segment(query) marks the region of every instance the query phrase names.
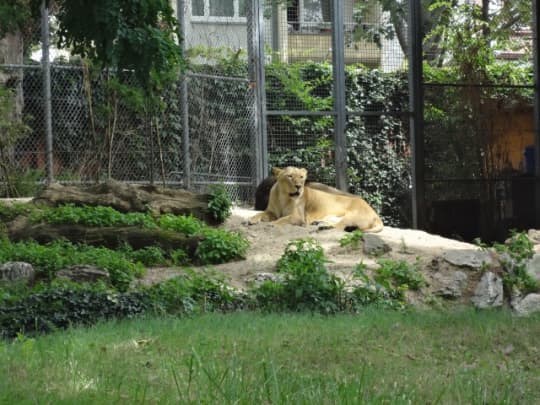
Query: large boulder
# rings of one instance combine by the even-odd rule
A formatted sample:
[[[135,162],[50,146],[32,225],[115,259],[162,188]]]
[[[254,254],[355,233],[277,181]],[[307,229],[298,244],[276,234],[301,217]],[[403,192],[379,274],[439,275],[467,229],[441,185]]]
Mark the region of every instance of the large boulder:
[[[503,286],[502,279],[496,274],[492,272],[485,272],[476,287],[474,294],[471,300],[476,308],[485,309],[499,307],[503,306]]]

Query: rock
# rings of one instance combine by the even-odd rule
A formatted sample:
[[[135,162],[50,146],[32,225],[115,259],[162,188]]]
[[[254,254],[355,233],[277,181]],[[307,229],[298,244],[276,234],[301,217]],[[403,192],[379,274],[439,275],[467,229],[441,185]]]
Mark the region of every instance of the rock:
[[[257,285],[259,285],[267,281],[278,282],[282,282],[284,278],[282,274],[266,272],[262,272],[254,275],[251,281]]]
[[[28,263],[24,262],[6,262],[0,266],[0,280],[3,281],[13,282],[20,281],[32,281],[35,276],[35,271],[32,265]]]
[[[494,263],[491,255],[488,251],[469,249],[464,249],[462,250],[451,250],[444,252],[442,256],[447,262],[456,266],[463,267],[467,267],[475,269],[480,269],[485,266],[490,266]]]
[[[362,235],[363,243],[363,253],[370,255],[381,255],[391,251],[391,247],[379,236],[375,234],[371,233],[366,233]]]
[[[529,275],[538,283],[540,283],[540,253],[535,253],[531,259],[526,263],[526,270]]]
[[[503,303],[503,286],[502,279],[494,273],[490,272],[485,272],[475,290],[471,300],[476,307],[482,309],[500,307]]]
[[[457,298],[461,297],[465,288],[467,287],[468,277],[466,273],[458,270],[458,271],[447,273],[435,273],[433,276],[433,284],[437,286],[433,291],[433,294],[439,296],[446,298]]]
[[[91,265],[75,265],[59,270],[56,274],[56,278],[68,279],[72,281],[79,282],[96,282],[102,280],[107,282],[109,279],[109,275],[108,271],[101,269]]]
[[[531,243],[536,244],[534,245],[540,244],[540,230],[533,229],[529,229],[527,234],[528,238],[533,242]]]
[[[513,304],[513,308],[518,316],[527,316],[533,313],[540,311],[540,294],[534,293],[529,294],[522,299],[518,301]]]

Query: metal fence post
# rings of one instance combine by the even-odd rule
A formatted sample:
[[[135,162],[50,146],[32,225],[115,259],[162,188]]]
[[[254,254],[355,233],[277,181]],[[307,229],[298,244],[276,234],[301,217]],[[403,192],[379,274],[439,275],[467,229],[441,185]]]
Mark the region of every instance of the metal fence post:
[[[187,76],[183,73],[181,83],[181,99],[182,127],[183,131],[182,134],[183,164],[183,186],[186,190],[191,188],[191,167],[190,144],[189,119],[189,106],[188,89]],[[177,0],[177,19],[179,22],[181,34],[180,42],[181,42],[182,54],[185,58],[185,52],[186,48],[185,41],[186,34],[185,21],[185,0]]]
[[[49,25],[49,17],[48,8],[46,4],[46,0],[42,0],[41,7],[41,29],[42,51],[42,56],[43,88],[45,131],[46,138],[45,141],[47,184],[51,184],[54,180],[53,175],[53,145],[52,122],[51,93],[51,79],[49,53],[49,44],[50,40]]]
[[[425,224],[424,161],[424,106],[423,83],[423,72],[422,65],[423,59],[422,38],[421,4],[420,0],[409,0],[409,17],[408,21],[409,29],[409,47],[408,52],[409,64],[409,81],[410,139],[412,154],[412,224],[413,228],[423,228]]]
[[[334,100],[335,122],[334,126],[335,130],[335,156],[336,178],[336,187],[344,191],[348,191],[347,164],[347,144],[345,131],[347,115],[346,106],[345,81],[344,39],[344,1],[333,0],[332,27],[332,54],[333,60]]]
[[[264,32],[264,7],[263,0],[252,0],[247,12],[248,60],[250,85],[254,92],[254,119],[253,150],[252,154],[254,163],[255,184],[259,183],[268,175],[268,158],[267,141],[266,108],[265,73]]]
[[[533,126],[535,142],[534,163],[535,161],[535,197],[534,201],[535,207],[535,224],[536,228],[540,228],[540,52],[538,43],[540,28],[540,9],[538,5],[538,0],[532,0],[532,25],[533,35],[532,42],[533,46],[534,86],[534,107],[533,112],[534,116],[533,121]]]

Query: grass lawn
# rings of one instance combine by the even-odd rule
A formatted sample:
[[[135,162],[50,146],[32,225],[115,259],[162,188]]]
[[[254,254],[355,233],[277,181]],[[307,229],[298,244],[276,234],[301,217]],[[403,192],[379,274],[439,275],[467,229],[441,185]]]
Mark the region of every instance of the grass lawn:
[[[404,313],[369,310],[361,314],[325,317],[306,315],[264,315],[251,313],[211,314],[187,318],[156,318],[104,323],[90,328],[78,328],[32,339],[23,336],[12,342],[0,342],[0,403],[80,404],[89,403],[224,403],[256,404],[260,403],[323,404],[392,403],[497,404],[539,403],[540,394],[540,317],[516,318],[505,312],[418,312]]]

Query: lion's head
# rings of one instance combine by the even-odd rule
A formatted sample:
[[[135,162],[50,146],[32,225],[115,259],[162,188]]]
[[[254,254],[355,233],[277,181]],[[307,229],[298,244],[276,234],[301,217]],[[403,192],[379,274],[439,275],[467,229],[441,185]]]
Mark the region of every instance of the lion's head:
[[[287,167],[283,169],[274,168],[272,171],[277,178],[277,181],[281,190],[289,194],[290,197],[298,197],[302,195],[304,191],[304,186],[306,181],[307,175],[307,170],[303,168]]]

